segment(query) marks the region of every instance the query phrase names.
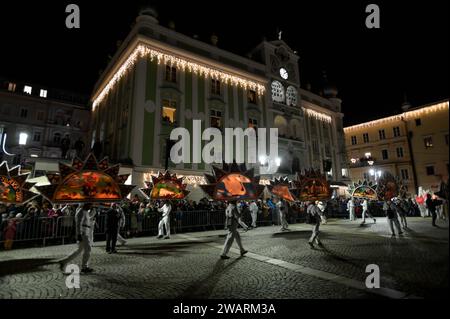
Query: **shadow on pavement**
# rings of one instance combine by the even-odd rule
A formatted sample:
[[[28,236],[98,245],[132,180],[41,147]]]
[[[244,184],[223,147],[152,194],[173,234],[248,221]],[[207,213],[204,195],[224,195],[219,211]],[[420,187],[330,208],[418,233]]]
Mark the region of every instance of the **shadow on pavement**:
[[[0,261],[0,277],[4,276],[9,275],[24,273],[36,271],[42,267],[48,265],[54,264],[54,258],[45,258],[41,259],[33,258],[29,259],[17,259],[2,261]]]
[[[213,268],[212,271],[201,279],[189,286],[183,293],[178,296],[180,298],[187,298],[191,299],[196,298],[209,298],[218,282],[220,277],[226,270],[228,271],[234,267],[237,262],[244,257],[240,257],[229,261],[218,259]]]
[[[295,239],[304,238],[306,239],[310,237],[311,235],[311,230],[294,230],[296,231],[290,230],[292,231],[277,232],[272,234],[272,237],[278,237],[288,239]]]
[[[193,250],[188,249],[198,245],[202,245],[213,241],[190,241],[188,242],[178,242],[172,243],[162,242],[158,245],[157,243],[133,245],[128,244],[124,246],[118,246],[118,255],[148,255],[169,256],[169,255],[173,256],[174,253],[180,255],[184,253],[193,253]]]

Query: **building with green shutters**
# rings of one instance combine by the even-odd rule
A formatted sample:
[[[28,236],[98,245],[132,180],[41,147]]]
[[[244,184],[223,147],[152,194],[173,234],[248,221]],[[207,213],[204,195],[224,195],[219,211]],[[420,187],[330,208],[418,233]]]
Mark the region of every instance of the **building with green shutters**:
[[[293,176],[298,170],[311,168],[320,169],[329,175],[330,180],[339,182],[346,179],[347,171],[341,108],[341,101],[337,96],[337,90],[331,86],[326,87],[320,96],[300,87],[298,56],[283,40],[263,41],[251,53],[251,58],[243,57],[217,47],[218,37],[211,37],[211,45],[177,32],[172,28],[160,25],[153,10],[147,9],[141,11],[130,33],[120,46],[96,84],[91,98],[92,108],[91,143],[101,143],[103,153],[113,161],[130,164],[132,168],[132,183],[141,186],[153,175],[167,166],[179,175],[185,176],[194,200],[204,196],[196,185],[203,182],[203,173],[211,170],[210,165],[203,162],[175,164],[169,160],[166,164],[168,138],[175,127],[183,127],[193,133],[193,120],[202,120],[202,130],[208,127],[218,127],[223,133],[225,128],[278,128],[278,159],[271,158],[272,163],[277,160],[277,174],[287,174]],[[265,182],[274,176],[264,176]]]

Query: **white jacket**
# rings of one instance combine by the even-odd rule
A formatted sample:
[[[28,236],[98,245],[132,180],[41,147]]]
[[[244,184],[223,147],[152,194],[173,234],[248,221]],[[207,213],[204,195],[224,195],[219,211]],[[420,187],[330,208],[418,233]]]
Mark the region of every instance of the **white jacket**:
[[[76,227],[76,234],[79,235],[85,235],[90,236],[94,229],[95,224],[94,220],[97,212],[96,212],[95,208],[91,208],[90,210],[84,210],[84,209],[80,207],[79,209],[78,207],[75,215]]]
[[[163,212],[162,217],[163,218],[168,217],[170,213],[172,208],[170,204],[166,203],[165,203],[162,208],[159,208],[158,211]]]

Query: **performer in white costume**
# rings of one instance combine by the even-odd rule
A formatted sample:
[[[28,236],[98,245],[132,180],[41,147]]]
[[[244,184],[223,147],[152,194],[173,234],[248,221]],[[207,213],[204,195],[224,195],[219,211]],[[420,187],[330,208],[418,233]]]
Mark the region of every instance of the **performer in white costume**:
[[[348,201],[347,205],[347,209],[349,213],[349,220],[351,221],[356,220],[355,211],[355,206],[353,197]]]
[[[76,234],[78,242],[78,248],[72,253],[59,261],[61,271],[65,271],[66,265],[80,254],[83,252],[82,261],[82,267],[81,272],[86,273],[92,272],[94,270],[89,267],[89,261],[91,252],[91,248],[93,243],[93,235],[95,222],[95,218],[97,213],[95,208],[90,203],[86,203],[78,207],[75,215],[76,227]]]
[[[157,238],[159,239],[163,238],[166,239],[170,239],[170,213],[172,209],[172,205],[168,201],[160,208],[158,208],[158,211],[162,212],[162,217],[159,223],[158,228],[158,234]],[[165,227],[166,234],[164,237],[164,228]]]

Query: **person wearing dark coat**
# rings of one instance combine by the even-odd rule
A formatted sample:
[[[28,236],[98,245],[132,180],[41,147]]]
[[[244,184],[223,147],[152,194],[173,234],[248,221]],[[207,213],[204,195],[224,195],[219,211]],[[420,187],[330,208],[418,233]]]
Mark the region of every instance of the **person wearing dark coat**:
[[[119,228],[121,221],[123,215],[119,207],[116,203],[113,203],[111,207],[106,214],[106,252],[111,254],[112,253],[117,253],[116,248],[116,243],[117,241]]]

